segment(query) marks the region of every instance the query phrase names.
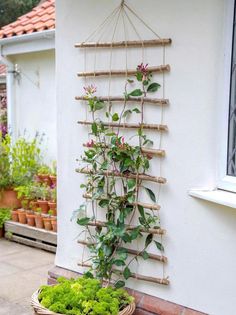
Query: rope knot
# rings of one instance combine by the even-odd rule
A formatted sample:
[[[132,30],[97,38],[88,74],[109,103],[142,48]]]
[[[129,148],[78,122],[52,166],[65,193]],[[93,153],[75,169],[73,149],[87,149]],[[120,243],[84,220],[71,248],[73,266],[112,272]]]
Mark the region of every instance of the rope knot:
[[[121,6],[124,6],[125,0],[121,0]]]

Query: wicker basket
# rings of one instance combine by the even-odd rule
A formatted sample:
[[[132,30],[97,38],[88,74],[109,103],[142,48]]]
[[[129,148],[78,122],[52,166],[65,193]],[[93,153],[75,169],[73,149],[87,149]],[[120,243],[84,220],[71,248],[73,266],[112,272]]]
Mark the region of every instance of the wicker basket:
[[[55,313],[49,310],[44,307],[39,303],[38,296],[40,291],[38,290],[32,295],[31,302],[32,307],[33,307],[36,314],[47,315],[62,315],[64,314]],[[131,304],[121,311],[120,310],[119,315],[131,315],[134,313],[135,309],[135,303],[131,303]]]

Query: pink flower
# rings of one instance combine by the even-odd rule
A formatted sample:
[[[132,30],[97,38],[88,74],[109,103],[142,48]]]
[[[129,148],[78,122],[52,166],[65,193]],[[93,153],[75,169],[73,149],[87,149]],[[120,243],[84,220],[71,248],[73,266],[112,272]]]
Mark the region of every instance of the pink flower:
[[[141,64],[137,66],[137,71],[141,72],[143,75],[147,75],[149,71],[148,70],[148,64],[144,65],[142,62]]]
[[[144,65],[142,62],[141,64],[137,66],[137,71],[141,73],[142,73],[143,77],[142,76],[142,81],[146,80],[149,73],[148,68],[148,64]]]
[[[88,142],[86,144],[87,147],[94,147],[94,143],[95,144],[93,140],[93,139]]]
[[[96,93],[97,89],[98,88],[94,85],[93,84],[83,87],[86,94],[87,96],[88,94],[88,96],[93,94]]]

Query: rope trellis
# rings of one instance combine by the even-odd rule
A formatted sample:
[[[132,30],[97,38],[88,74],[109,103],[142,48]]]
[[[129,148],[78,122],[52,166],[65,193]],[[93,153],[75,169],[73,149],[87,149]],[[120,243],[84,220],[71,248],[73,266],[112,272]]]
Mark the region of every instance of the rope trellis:
[[[164,256],[164,248],[162,242],[165,231],[161,226],[150,226],[156,222],[160,222],[159,204],[161,188],[167,181],[162,175],[162,161],[165,156],[165,151],[162,147],[163,135],[168,129],[164,122],[164,107],[170,103],[165,94],[165,83],[166,73],[170,71],[170,65],[166,64],[166,46],[171,44],[171,38],[162,38],[123,0],[119,6],[115,8],[93,32],[82,43],[76,43],[74,47],[84,49],[84,71],[77,73],[78,77],[83,78],[86,86],[90,77],[93,81],[89,91],[85,89],[87,94],[76,96],[75,99],[87,105],[85,115],[87,120],[81,120],[77,122],[93,131],[88,133],[88,143],[83,145],[88,150],[81,162],[86,162],[91,166],[80,167],[75,171],[87,175],[86,191],[83,195],[86,201],[84,217],[79,216],[79,224],[85,226],[85,239],[77,242],[83,246],[82,260],[78,265],[92,269],[97,268],[95,253],[99,243],[106,235],[101,233],[102,229],[107,229],[109,235],[109,220],[116,222],[121,222],[112,202],[124,199],[123,203],[130,213],[123,227],[126,232],[137,232],[137,236],[147,235],[144,249],[127,248],[125,237],[118,240],[116,244],[111,244],[111,248],[105,248],[109,257],[114,261],[114,257],[124,249],[124,253],[128,253],[130,260],[124,267],[123,263],[115,261],[120,268],[111,267],[112,275],[107,276],[109,281],[117,281],[113,276],[119,279],[123,275],[126,280],[130,277],[139,280],[168,285],[169,281],[165,274],[164,266],[167,262],[167,257]],[[126,146],[119,133],[125,129],[137,130],[139,142],[138,149],[144,161],[159,156],[159,176],[152,176],[144,172],[123,172],[117,169],[116,161],[110,161],[110,165],[106,165],[107,159],[107,154],[112,154],[112,136],[120,141],[117,146]],[[127,85],[133,81],[129,78],[137,75],[137,69],[129,68],[129,48],[136,49],[141,49],[141,63],[148,79],[151,73],[161,75],[162,85],[162,98],[148,97],[142,78],[143,91],[134,92],[134,96],[127,93]],[[139,265],[138,260],[141,256],[163,264],[162,278],[145,276],[138,273]],[[162,47],[162,65],[145,66],[146,50],[150,47]],[[145,108],[150,105],[158,105],[160,116],[160,124],[145,123]],[[121,70],[112,69],[114,53],[114,49],[121,49],[125,49],[125,67]],[[151,141],[142,133],[146,130],[159,131],[159,139],[157,148],[146,147],[143,143]],[[124,96],[120,95],[112,95],[112,84],[115,77],[123,78],[126,83]],[[103,53],[102,49],[109,49],[108,69],[97,70],[97,53]],[[108,88],[106,95],[94,96],[96,89],[94,82],[101,77],[107,78]],[[135,103],[140,107],[134,110],[140,114],[140,123],[127,123],[125,113],[130,114],[131,110],[127,110],[128,106]],[[143,39],[136,26],[136,22],[140,23],[144,29],[154,35],[154,39]],[[88,50],[94,51],[93,71],[87,71],[88,60],[87,56]],[[140,201],[140,194],[145,189],[154,203],[150,204]],[[127,200],[127,190],[132,180],[135,184],[133,200]],[[146,251],[147,247],[154,241],[160,252],[160,256]],[[104,104],[107,104],[106,119],[101,119],[101,112],[96,119],[96,108],[103,109]],[[152,191],[143,184],[149,181],[157,185],[157,193],[155,197]],[[137,225],[136,221],[138,213],[141,217],[150,219],[151,223],[143,222]],[[120,25],[123,30],[124,40],[115,40]],[[137,39],[128,40],[127,36],[129,28],[133,31]],[[120,105],[120,116],[113,112],[113,104]],[[85,260],[85,245],[91,250],[91,257]],[[88,217],[88,210],[90,203],[92,204],[92,218]],[[111,35],[110,40],[105,42],[104,38],[108,30]],[[101,220],[98,216],[105,213],[108,222]],[[129,271],[136,260],[136,272]],[[89,154],[95,154],[95,146],[97,157],[93,161]],[[106,187],[102,190],[98,195],[99,187]],[[91,112],[90,120],[88,111],[89,105]],[[120,186],[120,195],[116,194]],[[155,239],[159,234],[159,242]],[[146,208],[150,213],[143,212]],[[129,146],[131,151],[135,147]],[[92,259],[92,264],[87,262]],[[108,131],[104,133],[104,128]]]

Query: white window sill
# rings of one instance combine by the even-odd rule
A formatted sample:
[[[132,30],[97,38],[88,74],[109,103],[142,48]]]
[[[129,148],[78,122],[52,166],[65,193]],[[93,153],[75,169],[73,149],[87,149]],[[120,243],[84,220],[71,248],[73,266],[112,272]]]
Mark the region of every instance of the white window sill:
[[[234,193],[222,190],[216,189],[216,190],[196,189],[193,189],[189,190],[189,195],[194,197],[208,201],[222,205],[233,208],[236,208],[236,193]]]

